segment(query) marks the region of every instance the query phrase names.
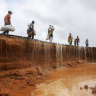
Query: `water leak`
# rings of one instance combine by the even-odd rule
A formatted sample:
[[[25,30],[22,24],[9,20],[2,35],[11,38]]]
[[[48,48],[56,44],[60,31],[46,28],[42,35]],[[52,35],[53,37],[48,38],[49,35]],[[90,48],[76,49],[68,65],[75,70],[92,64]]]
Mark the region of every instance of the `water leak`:
[[[87,58],[86,47],[84,49],[85,57],[85,61],[87,61]]]
[[[50,60],[51,59],[50,54],[50,48],[49,44],[45,43],[44,44],[44,51],[45,61],[45,65],[46,63],[50,64],[51,63]]]
[[[63,57],[62,54],[62,44],[56,44],[56,58],[57,68],[58,68],[62,67],[63,63],[62,62]]]
[[[94,59],[93,54],[93,48],[91,46],[91,50],[92,58],[92,64],[93,62],[93,57]]]

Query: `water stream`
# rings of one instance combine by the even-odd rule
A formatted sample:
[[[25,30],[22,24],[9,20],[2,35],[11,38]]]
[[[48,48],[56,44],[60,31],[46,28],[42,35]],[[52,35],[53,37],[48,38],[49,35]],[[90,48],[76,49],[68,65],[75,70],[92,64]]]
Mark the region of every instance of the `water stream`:
[[[62,53],[63,55],[62,50],[62,45],[60,44],[56,44],[56,58],[57,68],[58,68],[62,67],[63,63],[62,59],[63,59]]]

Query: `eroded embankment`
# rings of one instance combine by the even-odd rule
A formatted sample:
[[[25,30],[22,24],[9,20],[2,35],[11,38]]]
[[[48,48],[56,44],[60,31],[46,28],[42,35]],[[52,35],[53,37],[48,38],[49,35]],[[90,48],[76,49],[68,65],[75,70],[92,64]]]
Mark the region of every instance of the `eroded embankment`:
[[[76,61],[85,60],[93,62],[95,59],[96,61],[96,49],[94,48],[87,48],[87,49],[83,47],[66,46],[60,44],[56,44],[43,42],[36,40],[27,40],[27,38],[11,36],[4,36],[0,35],[0,70],[7,70],[24,68],[34,66],[39,66],[45,68],[52,67],[50,68],[55,67],[66,66],[66,65],[70,66],[74,65],[74,63],[69,64],[68,61]]]
[[[0,93],[4,95],[0,95],[2,96],[9,96],[7,95],[13,96],[13,93],[15,93],[14,96],[30,96],[29,92],[30,92],[34,89],[35,85],[45,81],[44,80],[49,77],[48,76],[50,72],[54,72],[56,69],[64,67],[64,68],[71,67],[77,65],[84,64],[85,62],[86,61],[95,62],[96,58],[96,49],[94,48],[87,48],[70,46],[58,44],[44,42],[36,40],[29,40],[26,38],[22,37],[10,36],[6,36],[0,35]]]

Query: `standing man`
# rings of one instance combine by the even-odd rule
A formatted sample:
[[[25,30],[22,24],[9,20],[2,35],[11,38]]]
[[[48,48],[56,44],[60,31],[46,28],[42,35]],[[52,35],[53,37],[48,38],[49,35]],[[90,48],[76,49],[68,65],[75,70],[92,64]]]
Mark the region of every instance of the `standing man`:
[[[29,27],[27,30],[28,38],[31,38],[31,36],[33,40],[34,39],[34,35],[36,35],[34,28],[35,21],[31,21],[33,22],[27,26]]]
[[[54,28],[55,27],[51,26],[51,31],[49,33],[49,37],[51,43],[53,39],[53,34]]]
[[[50,33],[51,29],[51,25],[49,25],[48,31],[48,35]]]
[[[10,11],[7,12],[9,13],[5,16],[4,21],[4,25],[11,25],[11,18],[12,12]],[[7,30],[3,32],[4,36],[6,33],[8,36],[9,31]]]
[[[89,42],[87,38],[85,42],[86,46],[87,48],[89,46]]]
[[[78,36],[77,35],[76,41],[76,45],[79,46],[80,40]]]
[[[53,39],[53,35],[54,27],[50,25],[49,24],[48,33],[46,40],[49,40],[51,43]]]
[[[51,31],[51,25],[49,25],[48,32],[48,34],[46,40],[49,40],[49,34]]]
[[[72,40],[73,38],[70,32],[68,39],[69,44],[72,45]]]

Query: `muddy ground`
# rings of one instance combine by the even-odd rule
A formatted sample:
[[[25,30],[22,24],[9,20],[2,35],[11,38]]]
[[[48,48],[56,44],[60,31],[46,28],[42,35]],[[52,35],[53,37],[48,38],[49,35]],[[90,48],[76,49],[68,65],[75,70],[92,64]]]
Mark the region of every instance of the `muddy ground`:
[[[95,63],[91,64],[86,63],[72,67],[61,68],[53,69],[46,70],[46,69],[41,70],[40,68],[28,68],[17,70],[5,71],[1,71],[0,74],[0,96],[96,96],[96,65]]]

